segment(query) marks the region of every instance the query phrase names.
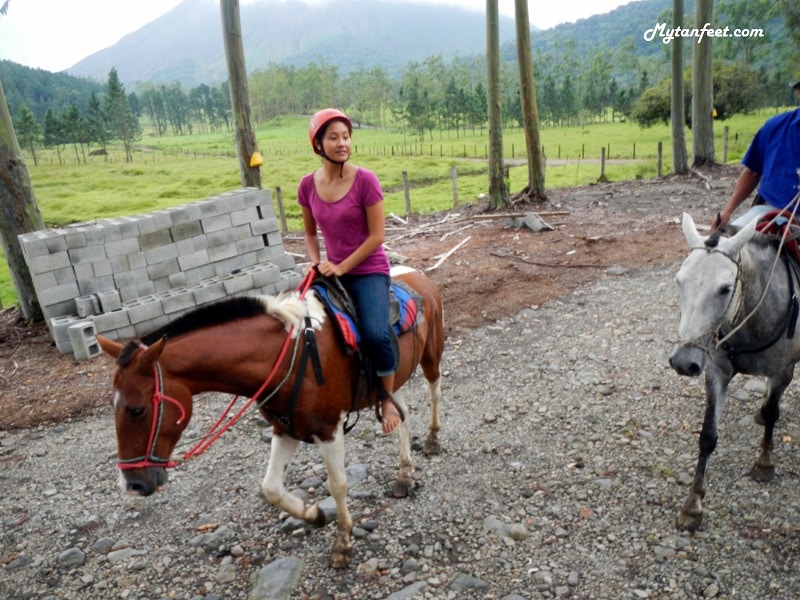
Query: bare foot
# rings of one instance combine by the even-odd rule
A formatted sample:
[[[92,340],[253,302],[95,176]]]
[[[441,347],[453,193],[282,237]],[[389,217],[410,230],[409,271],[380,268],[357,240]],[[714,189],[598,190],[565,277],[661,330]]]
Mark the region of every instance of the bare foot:
[[[382,406],[381,410],[382,418],[382,429],[385,434],[390,434],[395,430],[402,420],[401,416],[397,408],[392,401],[392,400],[387,397],[382,400]]]

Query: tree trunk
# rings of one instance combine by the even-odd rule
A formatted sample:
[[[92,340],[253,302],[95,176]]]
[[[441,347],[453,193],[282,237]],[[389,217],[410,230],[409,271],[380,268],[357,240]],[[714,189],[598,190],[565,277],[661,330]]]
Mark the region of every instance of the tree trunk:
[[[515,15],[517,46],[517,55],[520,78],[521,101],[528,159],[528,185],[526,199],[543,201],[547,200],[545,193],[545,167],[541,149],[541,143],[538,126],[539,121],[534,74],[531,52],[530,27],[527,0],[515,0]]]
[[[502,114],[500,94],[499,28],[498,0],[487,0],[486,4],[487,40],[487,65],[488,85],[487,89],[489,132],[489,187],[490,205],[493,209],[510,206],[510,200],[504,177]]]
[[[243,187],[254,187],[261,188],[261,161],[254,155],[257,151],[256,137],[251,122],[247,75],[245,64],[241,28],[239,5],[239,0],[221,0],[221,7],[224,44],[227,62],[232,109],[235,121],[237,150],[240,162],[240,173]]]
[[[677,37],[672,40],[671,49],[671,116],[673,160],[673,173],[685,173],[688,169],[688,162],[685,129],[683,45],[683,38]],[[683,27],[684,11],[684,5],[683,0],[673,0],[673,28]]]
[[[11,279],[16,293],[21,314],[28,321],[42,320],[43,316],[33,284],[32,277],[24,258],[18,235],[44,229],[44,222],[35,199],[28,171],[16,137],[1,82],[0,83],[0,215],[0,245],[8,263]]]
[[[715,162],[713,127],[713,113],[712,38],[706,35],[698,42],[693,42],[694,49],[693,56],[692,83],[693,90],[692,99],[693,167]],[[711,24],[713,19],[713,0],[696,0],[694,27],[701,30],[706,24]]]

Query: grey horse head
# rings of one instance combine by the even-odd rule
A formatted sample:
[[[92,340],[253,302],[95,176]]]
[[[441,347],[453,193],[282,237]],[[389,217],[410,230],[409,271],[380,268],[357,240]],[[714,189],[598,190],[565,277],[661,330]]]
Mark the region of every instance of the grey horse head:
[[[682,230],[691,250],[676,276],[679,292],[680,319],[679,328],[679,343],[669,360],[671,366],[681,375],[699,376],[705,367],[709,349],[720,326],[733,318],[740,301],[741,287],[739,277],[739,254],[753,236],[758,219],[754,219],[731,237],[724,237],[715,232],[710,236],[699,235],[692,217],[687,213],[683,213]]]

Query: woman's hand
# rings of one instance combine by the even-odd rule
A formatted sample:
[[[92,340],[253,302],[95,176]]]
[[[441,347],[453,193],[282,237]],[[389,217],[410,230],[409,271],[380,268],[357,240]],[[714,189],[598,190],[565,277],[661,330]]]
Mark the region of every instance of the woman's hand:
[[[345,274],[339,265],[326,260],[319,263],[317,266],[319,273],[325,276],[336,276],[338,277]]]

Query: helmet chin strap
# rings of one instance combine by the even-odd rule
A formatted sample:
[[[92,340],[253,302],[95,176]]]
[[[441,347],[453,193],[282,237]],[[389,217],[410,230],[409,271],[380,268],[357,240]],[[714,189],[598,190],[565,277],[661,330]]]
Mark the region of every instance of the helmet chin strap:
[[[333,164],[339,165],[339,175],[340,179],[343,179],[343,169],[344,165],[348,160],[342,161],[336,161],[327,156],[321,148],[320,150],[320,156],[324,159],[328,161]]]

